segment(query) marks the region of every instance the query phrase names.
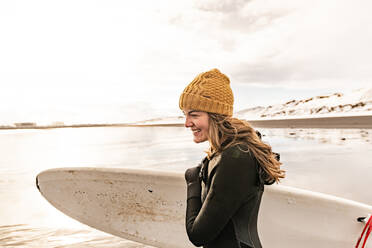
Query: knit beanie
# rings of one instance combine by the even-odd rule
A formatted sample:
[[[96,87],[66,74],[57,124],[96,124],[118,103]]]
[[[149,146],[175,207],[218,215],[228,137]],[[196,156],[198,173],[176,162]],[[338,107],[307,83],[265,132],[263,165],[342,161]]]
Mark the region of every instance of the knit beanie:
[[[228,77],[220,72],[218,69],[212,69],[212,70],[199,74],[184,90],[180,97],[179,101],[179,105],[180,109],[185,109],[196,110],[225,115],[232,116],[233,112],[233,104],[234,100],[232,91],[230,87],[230,81]]]

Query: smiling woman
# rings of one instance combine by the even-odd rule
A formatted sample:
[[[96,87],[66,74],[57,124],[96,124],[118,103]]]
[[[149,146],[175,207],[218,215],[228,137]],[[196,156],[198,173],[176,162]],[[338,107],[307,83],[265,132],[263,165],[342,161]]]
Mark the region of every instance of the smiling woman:
[[[193,133],[194,137],[194,142],[196,143],[200,143],[205,141],[208,140],[209,121],[209,117],[207,113],[206,112],[191,110],[184,110],[184,113],[186,118],[185,122],[185,126],[186,128],[190,128]]]
[[[251,127],[249,123],[232,117],[234,100],[229,78],[216,69],[199,74],[185,89],[181,95],[179,105],[186,117],[185,127],[190,128],[193,133],[195,144],[209,140],[209,149],[206,156],[200,165],[189,169],[184,173],[187,184],[186,228],[189,239],[194,245],[209,248],[229,247],[234,248],[262,248],[258,234],[257,227],[258,213],[265,184],[271,184],[284,178],[284,171],[279,168],[281,164],[277,159],[270,146],[262,142],[257,132]]]

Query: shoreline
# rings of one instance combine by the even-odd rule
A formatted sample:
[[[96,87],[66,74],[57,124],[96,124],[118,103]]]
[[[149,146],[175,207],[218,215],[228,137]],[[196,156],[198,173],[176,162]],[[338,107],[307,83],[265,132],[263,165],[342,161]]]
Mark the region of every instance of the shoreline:
[[[0,130],[9,130],[30,129],[48,129],[67,128],[77,128],[98,127],[154,127],[152,126],[167,127],[167,126],[174,127],[183,126],[183,124],[175,123],[171,123],[151,124],[141,124],[121,123],[115,123],[111,124],[83,124],[63,125],[57,125],[37,126],[25,126],[21,127],[7,126],[0,126]]]
[[[343,128],[348,129],[372,129],[372,115],[361,115],[359,116],[339,116],[317,117],[300,118],[282,119],[258,120],[246,120],[254,126],[256,127],[279,128],[314,128],[335,129],[339,129]]]
[[[314,128],[337,129],[345,128],[346,129],[372,129],[372,115],[361,115],[359,116],[353,116],[315,117],[301,118],[279,119],[253,120],[247,120],[253,127],[274,128]],[[0,126],[0,130],[36,129],[45,129],[68,128],[104,127],[181,127],[185,125],[182,123],[150,123],[146,124],[134,123],[114,123],[112,124],[84,124],[62,125],[38,126],[25,126],[21,127],[7,126]]]

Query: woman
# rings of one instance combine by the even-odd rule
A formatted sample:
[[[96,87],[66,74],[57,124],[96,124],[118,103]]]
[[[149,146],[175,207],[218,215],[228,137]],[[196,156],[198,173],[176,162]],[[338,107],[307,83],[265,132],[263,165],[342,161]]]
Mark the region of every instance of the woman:
[[[257,218],[261,199],[264,189],[264,184],[271,184],[284,178],[284,171],[279,168],[281,164],[277,159],[276,154],[272,152],[271,147],[261,141],[258,133],[245,121],[232,118],[233,108],[233,95],[228,77],[216,69],[199,74],[185,89],[181,95],[179,105],[186,117],[185,126],[193,132],[194,142],[198,143],[208,141],[210,146],[205,157],[199,166],[188,169],[185,173],[187,189],[186,229],[190,241],[196,246],[202,246],[206,248],[232,248],[239,247],[244,248],[251,247],[258,248],[262,247],[259,238],[257,230]]]

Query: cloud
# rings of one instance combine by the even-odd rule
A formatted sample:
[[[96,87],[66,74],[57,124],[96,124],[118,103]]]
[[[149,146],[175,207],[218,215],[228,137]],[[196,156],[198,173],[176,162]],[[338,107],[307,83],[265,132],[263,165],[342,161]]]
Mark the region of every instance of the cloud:
[[[231,76],[235,78],[239,83],[258,83],[277,84],[281,84],[285,81],[293,77],[293,73],[292,69],[288,66],[273,63],[269,61],[265,61],[260,63],[254,62],[250,62],[240,63],[234,66],[231,70]]]
[[[194,32],[204,37],[222,40],[227,37],[233,38],[241,33],[249,33],[256,32],[270,25],[277,20],[287,15],[291,12],[291,8],[276,7],[270,8],[266,6],[267,2],[263,3],[259,1],[247,0],[220,0],[218,1],[194,1],[192,6],[188,10],[175,13],[169,19],[169,24],[174,25],[178,27],[183,28],[188,32]]]
[[[201,11],[200,17],[210,25],[219,28],[228,32],[255,32],[271,24],[279,18],[286,16],[290,13],[290,9],[276,8],[269,8],[266,1],[263,5],[261,1],[245,0],[222,0],[218,1],[195,1],[195,8]]]
[[[205,11],[215,12],[222,13],[233,13],[237,12],[250,2],[252,1],[250,0],[222,0],[218,1],[195,1],[195,5],[197,9]]]
[[[228,70],[240,83],[271,85],[280,85],[284,87],[333,87],[338,88],[365,87],[372,82],[372,73],[370,65],[372,37],[372,31],[368,27],[372,21],[372,17],[367,10],[372,7],[371,3],[362,0],[357,3],[346,1],[313,1],[309,3],[299,0],[295,6],[288,1],[288,6],[278,8],[271,2],[267,8],[266,13],[276,14],[281,17],[262,27],[256,25],[257,29],[253,32],[244,32],[234,35],[235,50],[230,55]],[[255,5],[256,1],[246,4],[246,8],[250,8],[250,13],[259,13],[259,16],[265,16],[265,12],[260,11],[262,6]]]

